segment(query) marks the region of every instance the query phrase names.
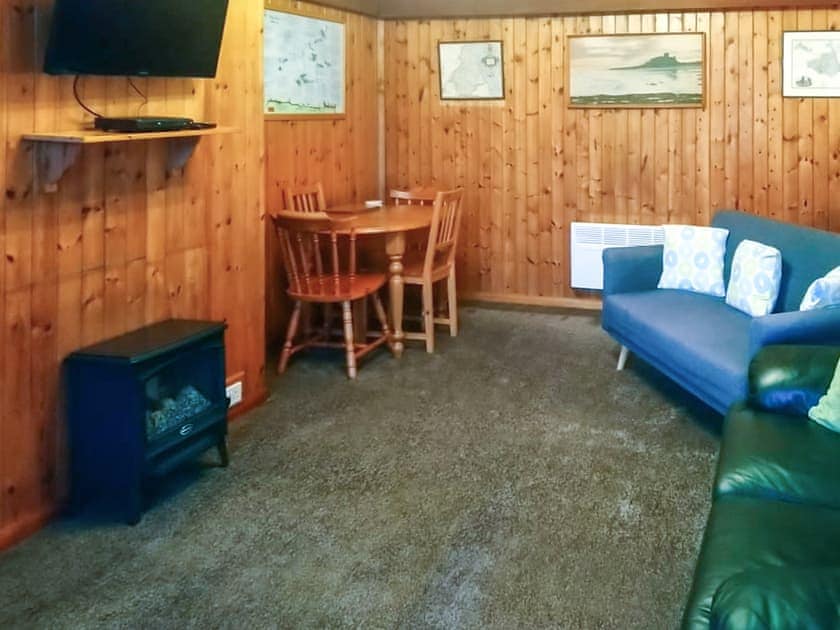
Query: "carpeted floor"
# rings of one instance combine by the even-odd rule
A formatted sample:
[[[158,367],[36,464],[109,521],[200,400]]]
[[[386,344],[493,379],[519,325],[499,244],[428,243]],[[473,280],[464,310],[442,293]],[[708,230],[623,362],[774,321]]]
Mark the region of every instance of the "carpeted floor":
[[[273,382],[271,402],[231,427],[232,464],[226,471],[211,466],[213,455],[160,488],[141,524],[132,528],[94,516],[59,521],[0,557],[0,627],[295,628],[672,628],[677,625],[690,580],[708,506],[717,441],[714,416],[636,360],[624,374],[614,370],[618,347],[599,329],[598,314],[463,308],[463,334],[454,341],[440,332],[438,354],[429,357],[415,345],[400,363],[381,352],[363,365],[357,383],[345,381],[339,354],[307,355],[295,360],[286,376]]]

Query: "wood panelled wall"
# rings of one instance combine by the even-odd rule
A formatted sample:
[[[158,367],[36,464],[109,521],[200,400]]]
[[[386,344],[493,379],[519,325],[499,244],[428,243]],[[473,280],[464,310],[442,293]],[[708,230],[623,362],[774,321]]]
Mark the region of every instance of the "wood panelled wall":
[[[575,17],[386,22],[386,158],[388,187],[429,184],[445,188],[463,186],[467,192],[459,281],[463,293],[512,301],[561,304],[575,296],[569,284],[569,223],[579,221],[655,224],[684,222],[706,224],[717,208],[739,208],[757,214],[840,231],[840,99],[784,99],[781,94],[782,31],[834,29],[840,25],[840,10],[803,10],[638,14]],[[576,110],[565,107],[565,36],[587,33],[682,32],[706,32],[708,85],[706,108],[683,110]],[[507,93],[505,102],[465,103],[439,101],[438,40],[476,40],[503,39]]]
[[[378,198],[379,178],[379,82],[378,78],[379,44],[377,20],[357,14],[290,0],[271,0],[271,8],[344,21],[346,25],[346,117],[338,120],[267,120],[265,124],[267,208],[270,213],[283,208],[283,192],[286,187],[323,182],[328,204]],[[268,260],[266,313],[269,344],[273,345],[285,334],[285,307],[280,250],[276,245],[274,233],[269,222],[267,226]]]
[[[60,390],[60,363],[71,350],[167,317],[227,319],[228,373],[245,372],[245,404],[251,404],[263,397],[264,348],[263,129],[260,104],[262,65],[261,37],[262,1],[235,0],[231,2],[218,78],[212,81],[174,79],[137,81],[150,98],[142,113],[188,115],[238,127],[239,134],[203,138],[193,158],[181,172],[165,173],[166,145],[162,142],[85,146],[79,161],[64,177],[56,194],[44,194],[40,190],[32,145],[19,140],[24,132],[75,129],[91,121],[72,99],[72,78],[50,77],[39,72],[52,5],[51,0],[0,0],[2,47],[0,91],[0,159],[3,196],[0,205],[0,296],[0,549],[38,526],[60,503],[66,487],[66,449]],[[87,78],[80,87],[91,107],[112,115],[131,115],[139,112],[142,101],[123,79]]]

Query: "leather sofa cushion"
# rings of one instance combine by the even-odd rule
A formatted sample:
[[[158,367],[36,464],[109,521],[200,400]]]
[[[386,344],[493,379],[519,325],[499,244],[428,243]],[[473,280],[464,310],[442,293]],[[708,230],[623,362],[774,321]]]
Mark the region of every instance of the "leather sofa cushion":
[[[837,533],[840,529],[840,510],[749,498],[721,497],[714,502],[708,521],[690,595],[683,620],[683,629],[688,630],[708,629],[710,625],[713,599],[718,589],[730,578],[745,571],[762,571],[768,568],[788,569],[827,568],[840,567],[840,547],[837,543]]]
[[[752,320],[748,315],[726,305],[721,299],[686,291],[658,289],[650,291],[609,295],[604,299],[603,324],[605,329],[618,334],[619,338],[632,340],[632,349],[645,359],[652,361],[669,376],[703,399],[711,402],[715,408],[725,410],[735,401],[743,399],[747,392],[746,372],[749,361],[749,327]]]
[[[840,605],[840,567],[816,568],[765,567],[735,574],[721,585],[714,595],[711,613],[711,626],[717,630],[765,630],[769,628],[818,628],[824,630],[840,627],[840,617],[837,610]]]
[[[834,374],[840,355],[840,349],[836,346],[810,346],[781,345],[764,347],[751,362],[749,373],[749,396],[751,405],[761,409],[806,417],[811,407],[815,406],[828,389]]]
[[[831,431],[804,417],[794,417],[754,410],[739,404],[734,407],[727,416],[718,461],[714,492],[716,497],[730,495],[754,497],[831,507],[840,509],[840,434]]]

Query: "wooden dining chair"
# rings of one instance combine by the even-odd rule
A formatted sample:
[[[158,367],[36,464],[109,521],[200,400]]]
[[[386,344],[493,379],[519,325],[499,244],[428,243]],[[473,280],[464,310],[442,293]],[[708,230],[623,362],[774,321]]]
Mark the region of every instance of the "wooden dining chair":
[[[341,224],[324,213],[307,213],[284,211],[271,216],[277,232],[288,279],[287,292],[294,305],[281,357],[278,366],[278,373],[284,374],[291,356],[309,347],[345,348],[347,373],[350,379],[356,379],[358,361],[378,347],[387,343],[393,352],[392,339],[384,308],[377,292],[387,283],[386,273],[361,273],[357,271],[356,249],[357,241],[355,232],[338,234]],[[353,303],[367,298],[371,300],[383,332],[371,341],[362,338],[360,344],[354,340]],[[303,340],[295,344],[303,304],[323,304],[325,311],[323,328],[315,333],[307,331]],[[344,342],[331,341],[331,305],[342,304]]]
[[[289,211],[306,213],[319,212],[323,212],[327,209],[323,187],[322,183],[318,182],[313,185],[289,188],[284,191],[285,203],[285,208]]]
[[[457,336],[458,330],[455,259],[460,229],[463,189],[437,193],[432,212],[432,220],[425,255],[422,260],[407,262],[404,273],[404,280],[407,285],[421,285],[422,291],[423,333],[407,333],[405,338],[424,340],[429,353],[434,353],[434,324],[444,324],[449,326],[451,336]],[[447,292],[448,312],[445,317],[435,317],[434,306],[434,284],[443,280],[447,281]]]
[[[410,205],[433,206],[436,198],[437,190],[423,187],[416,187],[408,190],[394,189],[390,191],[389,195],[394,205]]]

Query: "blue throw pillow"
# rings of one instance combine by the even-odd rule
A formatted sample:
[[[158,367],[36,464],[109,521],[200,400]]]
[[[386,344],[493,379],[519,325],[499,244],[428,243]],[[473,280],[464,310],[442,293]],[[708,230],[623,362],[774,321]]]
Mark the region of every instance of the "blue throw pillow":
[[[665,237],[663,256],[663,270],[658,287],[664,289],[679,289],[721,297],[725,295],[724,276],[724,258],[729,230],[720,228],[701,227],[682,225],[664,225]]]
[[[800,310],[804,311],[833,306],[840,306],[840,265],[825,276],[816,280],[810,285],[800,306]]]
[[[750,240],[744,240],[738,245],[733,260],[731,274],[726,296],[726,303],[754,317],[762,317],[772,313],[779,295],[782,273],[782,256],[778,249]]]

